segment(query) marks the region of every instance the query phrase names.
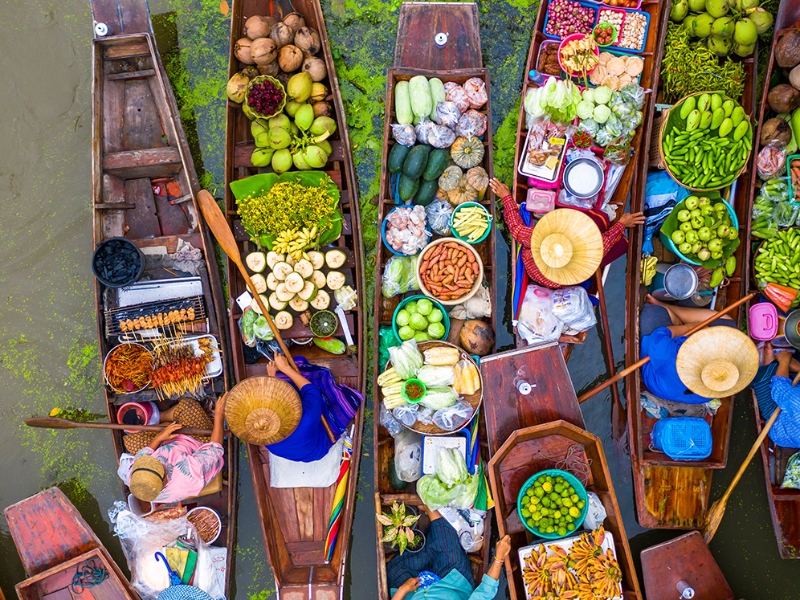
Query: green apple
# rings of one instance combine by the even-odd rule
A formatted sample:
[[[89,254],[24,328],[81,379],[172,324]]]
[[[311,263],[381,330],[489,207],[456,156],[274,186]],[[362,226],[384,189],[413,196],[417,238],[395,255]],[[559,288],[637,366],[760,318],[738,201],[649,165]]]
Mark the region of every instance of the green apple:
[[[722,258],[723,256],[723,252],[720,250],[721,251],[711,252],[711,258],[715,260],[718,260]]]
[[[707,204],[705,205],[704,205],[700,208],[702,217],[713,215],[714,211],[711,205]]]
[[[698,230],[703,227],[704,227],[705,221],[703,217],[699,215],[692,217],[691,222],[693,229]]]
[[[689,244],[694,244],[698,242],[699,241],[699,237],[697,232],[693,230],[688,232],[685,235],[685,241],[691,243]]]
[[[702,242],[696,241],[698,242],[693,243],[692,248],[692,252],[693,254],[697,254],[703,247]]]
[[[730,230],[728,238],[730,241],[738,239],[738,230],[734,228],[731,227]]]
[[[671,235],[672,242],[678,245],[685,243],[685,236],[684,232],[679,230],[675,230]]]
[[[699,203],[699,199],[695,196],[690,196],[685,199],[684,204],[687,209],[691,211],[697,209]]]
[[[723,239],[728,237],[730,233],[730,228],[723,224],[717,228],[716,233],[719,238],[723,238]]]
[[[719,238],[715,238],[710,240],[708,244],[708,249],[713,253],[717,252],[722,250],[722,242]]]
[[[696,217],[702,216],[702,211],[698,208],[693,208],[695,209],[691,209],[690,213],[693,218]]]
[[[678,221],[683,222],[688,222],[691,218],[691,214],[689,210],[683,209],[679,211],[678,210],[677,217]]]
[[[680,252],[685,255],[690,254],[692,249],[692,245],[687,242],[683,242],[685,243],[680,244],[678,248],[679,252]]]
[[[711,253],[710,252],[707,248],[702,248],[697,252],[697,256],[700,261],[703,262],[707,261],[711,257]]]
[[[682,222],[679,228],[681,232],[688,233],[689,231],[693,231],[693,230],[691,222]]]
[[[703,226],[698,231],[698,236],[701,241],[706,241],[710,240],[712,236],[710,228]]]

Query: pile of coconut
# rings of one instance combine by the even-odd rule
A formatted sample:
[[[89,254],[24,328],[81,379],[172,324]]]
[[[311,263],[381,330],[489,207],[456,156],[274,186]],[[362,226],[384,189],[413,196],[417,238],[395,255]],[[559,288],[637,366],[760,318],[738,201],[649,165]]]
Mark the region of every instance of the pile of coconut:
[[[246,87],[250,79],[259,75],[268,75],[276,78],[285,86],[292,75],[300,71],[306,72],[310,75],[313,82],[321,82],[328,76],[325,61],[317,56],[321,48],[320,33],[306,25],[304,17],[296,12],[291,12],[280,21],[272,17],[257,15],[251,16],[243,23],[243,37],[234,44],[234,55],[244,67],[241,72],[234,75],[228,83],[227,90],[229,98],[236,102],[241,102],[244,98]]]

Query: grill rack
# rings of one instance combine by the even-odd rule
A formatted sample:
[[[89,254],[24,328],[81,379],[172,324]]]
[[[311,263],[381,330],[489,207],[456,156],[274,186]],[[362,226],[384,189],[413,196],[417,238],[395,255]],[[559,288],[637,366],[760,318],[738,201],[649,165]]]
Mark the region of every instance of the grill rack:
[[[202,295],[179,299],[153,302],[111,309],[104,311],[105,325],[105,332],[107,337],[111,337],[145,331],[149,329],[158,329],[163,331],[165,327],[142,328],[123,332],[120,326],[120,321],[133,320],[142,317],[152,317],[161,313],[165,314],[172,311],[193,308],[195,312],[195,317],[193,321],[188,320],[170,324],[168,327],[172,328],[206,321],[206,316]]]

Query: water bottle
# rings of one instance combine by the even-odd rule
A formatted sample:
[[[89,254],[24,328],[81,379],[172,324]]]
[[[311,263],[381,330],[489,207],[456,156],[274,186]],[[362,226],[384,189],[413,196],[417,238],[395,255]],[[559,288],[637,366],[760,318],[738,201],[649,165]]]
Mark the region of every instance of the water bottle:
[[[530,82],[539,86],[544,86],[548,79],[549,75],[539,72],[535,70],[530,70],[528,76]]]

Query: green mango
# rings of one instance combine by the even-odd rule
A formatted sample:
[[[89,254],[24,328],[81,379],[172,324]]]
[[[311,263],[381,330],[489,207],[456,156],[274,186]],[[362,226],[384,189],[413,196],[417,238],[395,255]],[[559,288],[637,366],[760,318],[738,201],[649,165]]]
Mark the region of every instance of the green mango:
[[[745,112],[742,106],[737,106],[733,111],[731,117],[734,127],[738,127],[741,122],[745,116]]]
[[[738,141],[742,139],[749,130],[750,126],[749,121],[744,120],[736,128],[734,132],[734,136],[733,137],[734,141]]]
[[[716,108],[713,112],[710,127],[713,131],[714,130],[718,129],[725,117],[724,109],[721,106]]]
[[[709,282],[709,285],[712,289],[716,287],[721,283],[724,278],[725,274],[723,267],[717,267],[712,273],[711,278]]]
[[[725,113],[725,117],[730,117],[734,109],[735,105],[734,101],[730,99],[723,101],[722,107]]]
[[[689,115],[695,108],[696,104],[695,96],[689,96],[683,103],[681,107],[680,114],[680,119],[686,119]]]
[[[725,264],[725,272],[728,277],[733,276],[736,266],[736,260],[735,256],[729,256]]]
[[[726,117],[720,125],[718,133],[719,137],[722,138],[726,137],[733,129],[734,125],[732,120],[730,117]]]
[[[686,131],[694,131],[698,126],[700,122],[701,116],[701,112],[695,109],[690,112],[687,118],[686,127]]]
[[[703,111],[701,114],[700,124],[699,125],[699,129],[708,129],[712,121],[712,113],[708,111]]]
[[[711,98],[708,93],[704,93],[699,96],[697,103],[697,109],[701,111],[701,112],[707,110],[710,104]]]
[[[711,94],[711,110],[714,111],[722,106],[723,102],[723,97],[719,94]]]

